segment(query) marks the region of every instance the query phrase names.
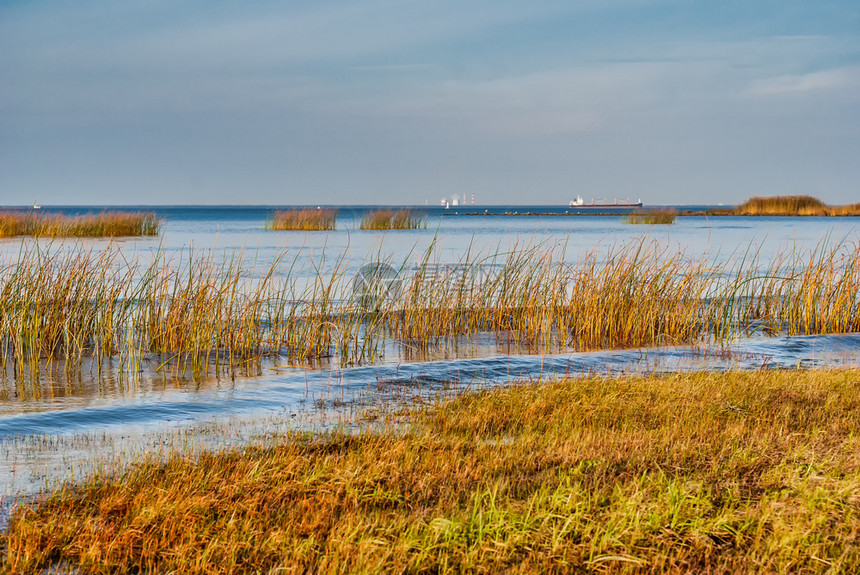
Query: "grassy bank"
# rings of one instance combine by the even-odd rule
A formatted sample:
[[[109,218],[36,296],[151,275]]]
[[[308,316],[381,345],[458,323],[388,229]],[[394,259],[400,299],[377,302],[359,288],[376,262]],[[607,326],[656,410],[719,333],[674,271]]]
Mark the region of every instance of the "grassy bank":
[[[0,212],[0,238],[19,236],[52,237],[75,237],[86,238],[136,236],[156,236],[161,222],[153,213],[143,212],[106,212],[76,216],[29,211],[25,212],[8,212]]]
[[[335,230],[338,210],[334,209],[315,209],[309,208],[303,209],[277,210],[266,223],[265,228],[271,230],[304,230],[308,231],[325,230]]]
[[[819,199],[808,195],[752,197],[735,208],[727,210],[714,210],[709,214],[714,215],[774,216],[860,216],[860,203],[837,206],[827,205]]]
[[[406,209],[379,209],[365,212],[362,216],[359,227],[363,230],[402,230],[426,228],[426,216],[414,210]]]
[[[33,507],[18,508],[1,540],[4,572],[31,572],[55,562],[97,573],[172,572],[194,573],[287,572],[525,572],[592,570],[598,572],[768,572],[853,573],[860,562],[860,370],[841,371],[797,371],[577,379],[470,394],[411,415],[411,423],[401,432],[288,436],[281,445],[189,459],[179,454],[164,463],[140,464],[115,477],[103,476],[53,494]]]

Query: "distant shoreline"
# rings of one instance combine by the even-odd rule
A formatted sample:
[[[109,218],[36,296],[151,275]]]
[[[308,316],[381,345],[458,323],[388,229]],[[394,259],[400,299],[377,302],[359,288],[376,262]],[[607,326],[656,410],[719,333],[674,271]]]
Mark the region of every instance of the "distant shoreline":
[[[484,216],[495,217],[518,216],[562,216],[626,216],[633,213],[640,214],[647,214],[665,211],[659,209],[640,209],[634,210],[607,212],[595,212],[591,211],[585,212],[511,212],[497,213],[489,212],[443,213],[442,217]],[[702,211],[685,210],[677,212],[678,216],[734,217],[860,217],[860,214],[756,214],[734,213],[729,210],[712,212]]]

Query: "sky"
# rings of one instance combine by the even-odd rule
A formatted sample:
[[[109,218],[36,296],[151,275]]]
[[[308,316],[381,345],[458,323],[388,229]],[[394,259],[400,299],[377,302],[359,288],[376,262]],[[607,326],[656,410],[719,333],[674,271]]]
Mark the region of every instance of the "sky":
[[[333,0],[265,2],[54,0],[0,0],[0,205],[45,205],[240,204],[258,205],[377,204],[439,205],[440,198],[475,194],[477,204],[565,204],[579,194],[586,199],[640,198],[647,204],[732,204],[755,195],[811,194],[833,204],[860,202],[860,4],[855,0],[712,0],[493,1]]]

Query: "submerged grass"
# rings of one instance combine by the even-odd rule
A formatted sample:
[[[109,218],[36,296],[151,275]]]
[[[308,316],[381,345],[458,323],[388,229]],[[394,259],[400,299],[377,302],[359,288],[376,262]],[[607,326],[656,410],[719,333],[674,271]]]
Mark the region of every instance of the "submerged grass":
[[[398,277],[364,277],[358,290],[342,259],[333,263],[310,259],[283,261],[283,254],[266,263],[247,267],[241,254],[189,253],[188,260],[170,258],[162,250],[147,264],[127,259],[116,246],[103,251],[26,249],[0,266],[0,364],[22,372],[62,359],[66,369],[77,370],[85,358],[94,358],[96,364],[113,357],[129,372],[139,372],[143,362],[184,373],[203,374],[212,369],[230,371],[266,356],[282,355],[290,363],[312,365],[329,358],[343,365],[373,361],[394,345],[418,355],[484,332],[538,351],[585,350],[726,341],[754,325],[769,332],[795,334],[860,332],[860,252],[857,245],[822,246],[808,253],[788,252],[764,267],[752,256],[738,264],[718,264],[666,253],[661,243],[641,241],[607,251],[594,251],[575,264],[566,263],[562,250],[527,246],[491,256],[470,255],[455,264],[439,263],[431,246],[417,266],[387,269]]]
[[[115,476],[99,475],[16,510],[0,540],[3,572],[28,573],[54,565],[96,573],[179,572],[187,573],[290,572],[549,572],[590,571],[612,573],[764,572],[853,573],[860,561],[860,371],[789,371],[576,379],[469,394],[409,416],[412,422],[399,432],[285,436],[282,445],[188,458],[179,453],[165,462],[142,463]]]
[[[309,208],[303,209],[277,210],[267,222],[265,228],[271,230],[305,230],[309,231],[318,230],[335,230],[338,210],[334,209]]]
[[[99,214],[90,214],[78,216],[71,216],[41,212],[7,212],[0,212],[0,238],[19,236],[52,237],[79,237],[84,238],[134,236],[156,236],[161,222],[154,213],[144,212],[122,212],[106,211]]]
[[[417,229],[426,228],[426,216],[414,210],[408,209],[381,209],[368,211],[363,214],[360,223],[360,229],[365,230],[386,230],[390,229],[401,230]]]

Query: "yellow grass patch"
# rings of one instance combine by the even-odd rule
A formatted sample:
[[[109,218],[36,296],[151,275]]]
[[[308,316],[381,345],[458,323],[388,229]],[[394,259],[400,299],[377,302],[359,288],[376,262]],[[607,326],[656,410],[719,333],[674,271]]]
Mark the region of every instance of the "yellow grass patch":
[[[266,224],[266,229],[275,230],[305,230],[309,231],[320,230],[335,230],[338,210],[334,209],[315,209],[309,208],[306,209],[277,210]]]
[[[360,224],[360,229],[365,230],[384,230],[393,229],[397,230],[408,229],[418,229],[426,227],[426,217],[414,210],[406,209],[382,209],[364,212]]]
[[[154,214],[146,212],[122,212],[106,211],[99,214],[72,216],[42,212],[8,212],[0,212],[0,237],[28,236],[45,237],[77,237],[86,238],[132,236],[156,236],[161,222]]]
[[[593,571],[613,573],[765,572],[852,573],[860,562],[860,391],[858,370],[664,375],[649,377],[575,379],[471,394],[411,415],[411,425],[399,432],[286,436],[281,445],[187,458],[179,453],[164,462],[141,463],[116,476],[100,475],[17,509],[0,541],[3,571],[30,574],[55,563],[93,573],[176,572],[188,573],[287,572],[508,572]]]

